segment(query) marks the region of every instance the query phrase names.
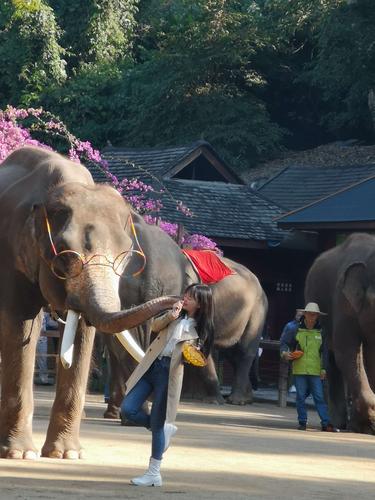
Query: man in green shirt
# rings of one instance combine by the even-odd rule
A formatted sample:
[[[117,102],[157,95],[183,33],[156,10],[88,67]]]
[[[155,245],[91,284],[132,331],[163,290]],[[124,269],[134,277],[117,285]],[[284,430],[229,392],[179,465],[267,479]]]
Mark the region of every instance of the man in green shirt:
[[[319,317],[324,314],[316,303],[308,303],[305,308],[301,312],[303,314],[299,322],[289,323],[290,327],[284,329],[283,333],[280,340],[280,351],[282,359],[292,361],[292,370],[296,391],[296,405],[299,425],[297,429],[306,430],[307,424],[307,411],[305,401],[310,393],[313,397],[316,408],[321,420],[321,425],[322,431],[331,432],[337,431],[330,422],[327,405],[324,398],[322,381],[326,378],[326,372],[324,362],[324,350],[322,334],[319,322]]]

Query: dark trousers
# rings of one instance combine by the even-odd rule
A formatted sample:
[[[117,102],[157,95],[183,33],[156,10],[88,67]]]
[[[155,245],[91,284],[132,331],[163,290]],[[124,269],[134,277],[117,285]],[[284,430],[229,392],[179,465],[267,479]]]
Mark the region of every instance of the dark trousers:
[[[160,359],[156,359],[147,371],[124,399],[121,406],[121,413],[128,419],[139,425],[141,425],[152,431],[152,457],[159,460],[162,458],[165,446],[164,427],[166,416],[167,398],[170,361],[171,357],[164,357]],[[153,402],[150,416],[141,407],[147,399],[153,392]]]

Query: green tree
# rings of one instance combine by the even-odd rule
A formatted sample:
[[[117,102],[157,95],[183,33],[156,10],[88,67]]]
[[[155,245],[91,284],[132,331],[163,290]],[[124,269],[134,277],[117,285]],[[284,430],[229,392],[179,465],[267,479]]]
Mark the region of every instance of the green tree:
[[[0,4],[0,57],[2,68],[0,75],[0,106],[10,103],[18,104],[22,103],[27,104],[38,99],[46,86],[52,82],[61,83],[66,79],[64,51],[59,44],[60,31],[57,25],[53,11],[43,0],[3,0]]]
[[[315,37],[316,41],[316,48],[313,60],[308,66],[302,81],[307,82],[321,92],[324,105],[321,109],[322,113],[322,121],[327,128],[338,137],[356,137],[373,140],[374,136],[375,115],[374,104],[375,78],[375,36],[374,32],[375,14],[373,2],[369,0],[337,0],[334,6],[321,21]]]
[[[112,141],[117,137],[122,136],[126,112],[121,87],[124,68],[130,65],[125,62],[122,66],[109,63],[100,63],[84,65],[77,74],[68,79],[63,86],[53,86],[46,89],[41,102],[45,108],[49,109],[62,118],[75,135],[79,137],[87,137],[97,148],[106,144],[108,140]]]
[[[289,131],[284,140],[284,145],[293,149],[301,149],[314,146],[321,142],[325,142],[330,139],[329,133],[322,123],[322,112],[324,105],[319,89],[311,85],[308,79],[301,78],[306,72],[306,66],[315,58],[317,34],[323,18],[337,6],[337,0],[257,0],[252,3],[252,10],[257,27],[264,35],[266,42],[262,48],[257,54],[257,64],[267,81],[262,97],[267,104],[272,120]]]
[[[106,63],[86,64],[61,87],[56,87],[46,95],[43,104],[63,118],[77,135],[89,137],[99,147],[107,141],[138,147],[184,143],[203,138],[211,142],[231,164],[245,165],[278,148],[282,134],[281,129],[270,120],[262,95],[265,81],[255,64],[256,54],[266,42],[254,23],[253,17],[240,1],[213,0],[199,0],[193,4],[186,0],[141,2],[134,54],[134,65],[127,56],[114,65]]]
[[[50,0],[50,4],[54,10],[59,24],[63,31],[62,43],[68,53],[68,68],[69,72],[80,67],[82,64],[113,63],[123,58],[131,56],[131,51],[135,26],[135,16],[138,0]]]
[[[140,29],[137,44],[138,65],[124,74],[123,85],[127,118],[124,124],[123,142],[131,146],[170,144],[187,142],[200,138],[210,141],[232,165],[245,165],[254,161],[261,155],[272,152],[278,147],[282,134],[281,129],[270,120],[265,103],[261,100],[262,90],[266,83],[263,74],[259,72],[256,63],[256,55],[265,43],[263,33],[259,31],[246,2],[231,0],[198,0],[193,3],[187,0],[177,0],[173,2],[151,2],[143,12],[140,4]]]

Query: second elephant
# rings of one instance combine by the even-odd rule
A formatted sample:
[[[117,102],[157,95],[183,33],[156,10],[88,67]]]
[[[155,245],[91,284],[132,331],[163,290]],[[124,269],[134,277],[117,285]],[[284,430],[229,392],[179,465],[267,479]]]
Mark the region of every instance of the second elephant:
[[[375,320],[375,237],[367,234],[353,234],[342,244],[320,255],[316,260],[308,273],[305,289],[306,302],[317,302],[322,310],[328,314],[325,326],[327,334],[329,353],[328,375],[329,401],[332,421],[335,426],[342,428],[349,427],[356,432],[375,433],[375,334],[374,330]]]
[[[250,368],[257,351],[267,312],[267,298],[256,276],[245,267],[224,257],[223,262],[237,273],[229,276],[212,285],[215,310],[215,348],[226,349],[235,346],[236,353],[233,357],[234,377],[232,390],[227,402],[235,404],[245,404],[253,401],[249,376]],[[140,245],[147,256],[147,264],[142,274],[138,276],[122,280],[120,292],[123,307],[140,304],[162,295],[181,295],[188,284],[199,281],[197,274],[176,243],[159,228],[145,223],[142,217],[134,214],[134,222]],[[110,354],[112,372],[110,398],[105,417],[116,417],[124,394],[124,383],[136,364],[114,338],[106,338]],[[191,386],[200,386],[200,394],[194,396],[215,401],[223,401],[220,390],[214,362],[210,355],[208,365],[204,368],[186,370],[185,381]],[[132,331],[135,338],[144,351],[149,346],[151,333],[148,322],[136,331]],[[135,256],[129,266],[134,266],[134,270],[140,265]],[[199,383],[191,382],[194,376],[198,375]]]

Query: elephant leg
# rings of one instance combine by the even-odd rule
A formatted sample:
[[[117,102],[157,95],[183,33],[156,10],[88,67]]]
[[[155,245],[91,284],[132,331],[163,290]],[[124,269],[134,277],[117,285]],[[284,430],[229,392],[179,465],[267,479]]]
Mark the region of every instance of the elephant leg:
[[[1,345],[2,367],[0,424],[0,454],[2,458],[29,459],[35,459],[38,455],[32,439],[33,397],[33,377],[35,360],[36,344],[40,333],[41,323],[41,317],[37,316],[34,320],[28,320],[18,324],[3,311],[0,318],[1,328]]]
[[[116,376],[116,371],[115,369],[113,376],[111,371],[109,386],[109,398],[107,408],[103,414],[104,418],[112,419],[116,419],[120,418],[120,406],[125,394],[125,387],[123,381],[124,378],[122,373]]]
[[[371,389],[375,394],[375,362],[374,364],[375,356],[375,340],[370,342],[365,342],[363,345],[363,354],[365,366],[365,369]]]
[[[45,442],[42,449],[42,456],[52,458],[61,458],[74,459],[83,457],[83,451],[81,448],[79,440],[79,430],[85,399],[85,395],[95,334],[95,328],[84,326],[82,319],[77,330],[74,347],[74,354],[73,363],[70,369],[64,369],[60,362],[57,373],[56,396],[51,412],[51,416],[46,438]]]
[[[353,431],[370,434],[375,433],[375,395],[371,389],[364,365],[362,349],[361,333],[356,321],[350,318],[343,318],[335,327],[333,334],[333,346],[337,363],[342,373],[347,384],[349,394],[351,395],[352,401],[350,421],[350,427]]]
[[[337,365],[332,351],[329,354],[329,360],[327,373],[328,385],[328,398],[329,412],[332,424],[337,428],[342,429],[346,429],[348,417],[345,386],[342,374]]]
[[[106,410],[104,414],[104,418],[120,418],[120,406],[125,394],[125,378],[121,361],[114,353],[114,347],[116,340],[113,336],[105,336],[105,342],[108,349],[109,357],[109,398]]]
[[[218,377],[216,370],[215,363],[212,355],[210,354],[207,359],[207,365],[202,369],[203,381],[203,385],[205,389],[205,396],[203,397],[203,401],[211,403],[220,404],[224,404],[225,400],[221,394],[220,389],[220,385]]]
[[[183,397],[195,399],[209,403],[218,404],[224,404],[225,401],[220,391],[220,385],[215,366],[214,360],[211,354],[207,357],[207,365],[204,367],[198,368],[187,365],[185,367],[185,371],[183,389]]]
[[[231,393],[226,400],[229,404],[240,405],[251,404],[253,401],[253,395],[249,375],[250,370],[257,350],[253,349],[249,352],[245,352],[241,349],[238,349],[235,358],[232,362],[234,370],[234,376]]]
[[[264,323],[264,315],[259,313],[253,315],[246,328],[239,342],[232,351],[232,362],[234,370],[234,376],[231,393],[227,399],[227,403],[239,405],[250,404],[253,402],[253,394],[250,379],[250,373],[251,367],[256,355],[259,345],[261,333]]]
[[[244,328],[243,333],[237,345],[237,355],[233,356],[234,372],[234,379],[232,385],[232,390],[230,395],[227,399],[228,403],[240,405],[248,404],[253,402],[253,394],[250,379],[250,373],[251,367],[257,353],[267,311],[267,300],[263,294],[257,307],[253,309],[248,322]]]

